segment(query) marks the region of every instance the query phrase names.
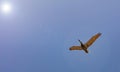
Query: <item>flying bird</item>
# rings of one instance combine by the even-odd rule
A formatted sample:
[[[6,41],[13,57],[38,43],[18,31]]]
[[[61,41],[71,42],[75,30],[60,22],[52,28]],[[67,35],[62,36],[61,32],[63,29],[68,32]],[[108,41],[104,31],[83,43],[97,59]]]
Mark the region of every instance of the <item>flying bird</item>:
[[[98,33],[93,36],[84,44],[79,40],[78,41],[80,42],[80,46],[73,46],[68,49],[70,50],[84,50],[87,54],[88,52],[88,50],[87,50],[89,46],[90,46],[94,43],[97,38],[101,36],[101,33]]]

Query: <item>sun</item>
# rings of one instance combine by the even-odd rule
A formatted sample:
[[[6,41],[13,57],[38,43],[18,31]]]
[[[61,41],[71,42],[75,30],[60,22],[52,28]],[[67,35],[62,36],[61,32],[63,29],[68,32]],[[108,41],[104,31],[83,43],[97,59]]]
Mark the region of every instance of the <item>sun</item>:
[[[4,2],[2,3],[1,4],[1,11],[6,14],[10,13],[12,11],[12,7],[10,3],[8,2]]]

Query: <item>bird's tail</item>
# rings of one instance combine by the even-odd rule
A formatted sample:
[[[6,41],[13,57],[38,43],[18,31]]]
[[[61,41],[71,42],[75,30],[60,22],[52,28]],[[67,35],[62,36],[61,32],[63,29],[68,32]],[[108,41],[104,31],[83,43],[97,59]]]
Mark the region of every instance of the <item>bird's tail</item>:
[[[87,53],[88,53],[88,50],[86,49],[83,50]]]

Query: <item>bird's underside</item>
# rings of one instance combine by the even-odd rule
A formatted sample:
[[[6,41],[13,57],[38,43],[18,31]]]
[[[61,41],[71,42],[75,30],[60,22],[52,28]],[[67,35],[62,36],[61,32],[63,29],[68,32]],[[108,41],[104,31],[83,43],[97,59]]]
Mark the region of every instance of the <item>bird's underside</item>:
[[[68,49],[70,50],[84,50],[87,54],[88,52],[88,50],[87,50],[89,46],[91,46],[95,41],[101,34],[102,33],[97,33],[97,34],[93,36],[84,44],[79,40],[79,41],[81,45],[79,46],[73,46]]]

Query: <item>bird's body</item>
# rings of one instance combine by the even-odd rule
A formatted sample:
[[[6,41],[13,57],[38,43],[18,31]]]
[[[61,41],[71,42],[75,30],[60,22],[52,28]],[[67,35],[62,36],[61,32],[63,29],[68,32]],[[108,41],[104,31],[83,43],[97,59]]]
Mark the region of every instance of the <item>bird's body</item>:
[[[87,54],[88,52],[88,50],[87,50],[89,46],[91,46],[95,41],[101,34],[102,33],[97,33],[97,34],[93,36],[84,44],[79,40],[77,41],[79,41],[81,45],[79,46],[74,46],[70,47],[70,50],[84,50]]]

